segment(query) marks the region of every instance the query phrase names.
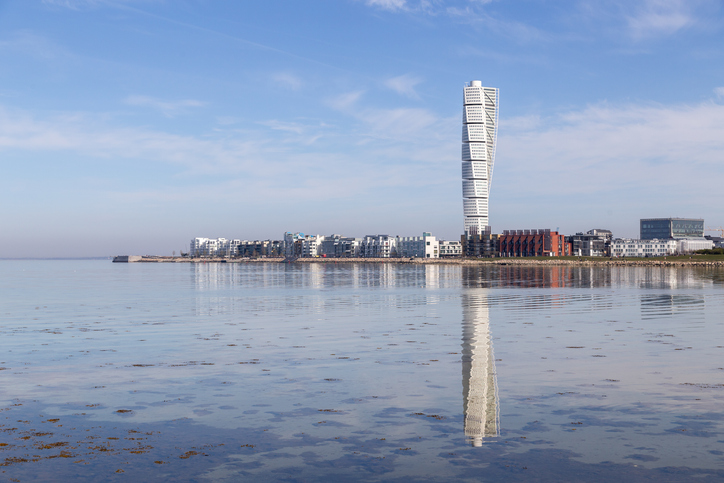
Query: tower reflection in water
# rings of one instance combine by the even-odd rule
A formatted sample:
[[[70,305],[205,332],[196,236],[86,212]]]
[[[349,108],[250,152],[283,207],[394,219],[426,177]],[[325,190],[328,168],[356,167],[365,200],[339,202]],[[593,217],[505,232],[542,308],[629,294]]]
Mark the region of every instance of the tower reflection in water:
[[[484,439],[499,436],[499,422],[497,380],[489,322],[489,311],[485,289],[467,288],[462,295],[463,328],[462,349],[462,365],[464,420],[464,430],[466,438],[474,447],[482,446]]]

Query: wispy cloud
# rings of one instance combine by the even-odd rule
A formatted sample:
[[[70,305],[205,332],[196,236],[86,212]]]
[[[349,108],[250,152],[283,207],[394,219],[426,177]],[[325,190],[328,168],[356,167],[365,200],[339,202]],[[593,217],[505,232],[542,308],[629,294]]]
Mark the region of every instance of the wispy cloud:
[[[542,194],[549,191],[562,190],[571,195],[578,193],[613,193],[621,189],[630,189],[632,195],[643,197],[667,192],[664,187],[674,190],[679,198],[698,197],[706,188],[714,190],[718,181],[724,173],[721,158],[724,151],[724,138],[721,134],[721,127],[724,123],[724,106],[709,102],[701,104],[672,106],[650,105],[610,106],[603,104],[542,119],[530,118],[516,119],[501,125],[499,156],[499,167],[518,175],[507,178],[516,180],[516,191]]]
[[[421,78],[408,74],[406,74],[385,80],[385,86],[402,95],[412,99],[419,99],[419,96],[415,89],[416,86],[422,82]]]
[[[281,85],[292,90],[296,91],[300,89],[303,85],[301,78],[293,74],[284,72],[280,72],[272,75],[272,80]]]
[[[147,3],[159,0],[42,0],[43,5],[66,8],[74,10],[79,10],[84,8],[102,6],[110,6],[134,3]]]
[[[404,9],[406,6],[406,0],[366,0],[366,4],[370,6],[377,7],[386,10],[395,11]]]
[[[720,87],[717,87],[713,90],[717,98],[720,99],[724,98],[724,86]]]
[[[327,100],[327,105],[336,110],[343,111],[349,109],[357,103],[364,93],[361,89],[360,91],[354,91],[345,93],[332,98]]]
[[[639,39],[657,35],[669,35],[694,24],[696,20],[692,11],[692,2],[684,0],[645,0],[637,5],[627,17],[628,26],[632,37]]]
[[[160,111],[167,117],[173,117],[185,111],[189,108],[203,107],[207,103],[200,101],[191,99],[171,101],[165,101],[153,97],[138,95],[132,95],[127,97],[124,101],[125,104],[134,106],[147,107]]]

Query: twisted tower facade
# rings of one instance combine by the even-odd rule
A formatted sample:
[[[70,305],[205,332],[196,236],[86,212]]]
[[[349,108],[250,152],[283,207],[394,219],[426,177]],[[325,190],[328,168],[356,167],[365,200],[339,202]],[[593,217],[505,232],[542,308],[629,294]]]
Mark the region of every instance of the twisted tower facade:
[[[463,320],[462,357],[464,428],[466,439],[474,446],[481,446],[486,438],[499,436],[499,423],[497,378],[490,329],[489,311],[487,296],[482,289],[467,289],[462,296]]]
[[[464,223],[465,236],[470,236],[489,232],[488,203],[497,143],[498,109],[499,88],[483,87],[481,81],[474,80],[464,86],[464,98],[462,144],[462,180]]]

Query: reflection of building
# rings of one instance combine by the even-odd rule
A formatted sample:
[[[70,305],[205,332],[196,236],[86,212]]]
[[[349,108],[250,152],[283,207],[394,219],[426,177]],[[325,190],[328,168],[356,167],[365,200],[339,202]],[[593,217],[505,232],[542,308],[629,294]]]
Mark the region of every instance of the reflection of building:
[[[489,323],[489,312],[486,291],[479,289],[465,289],[462,296],[463,326],[462,353],[463,397],[464,415],[464,431],[467,439],[475,446],[481,446],[484,438],[499,436],[499,425],[497,381]]]

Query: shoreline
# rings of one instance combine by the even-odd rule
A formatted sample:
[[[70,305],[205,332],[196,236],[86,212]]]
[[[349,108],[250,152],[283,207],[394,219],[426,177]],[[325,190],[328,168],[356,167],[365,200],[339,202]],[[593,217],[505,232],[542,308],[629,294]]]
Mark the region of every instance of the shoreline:
[[[551,259],[509,258],[475,259],[454,258],[450,259],[368,258],[297,258],[287,263],[356,264],[405,264],[428,265],[460,265],[547,266],[658,266],[665,267],[688,266],[724,266],[724,260],[720,259],[713,260],[691,259],[615,259],[603,258],[599,260],[593,259],[576,260],[562,259]],[[287,262],[285,258],[229,259],[221,258],[193,258],[145,256],[143,257],[128,257],[127,263],[283,263]],[[118,260],[123,263],[126,261]]]

